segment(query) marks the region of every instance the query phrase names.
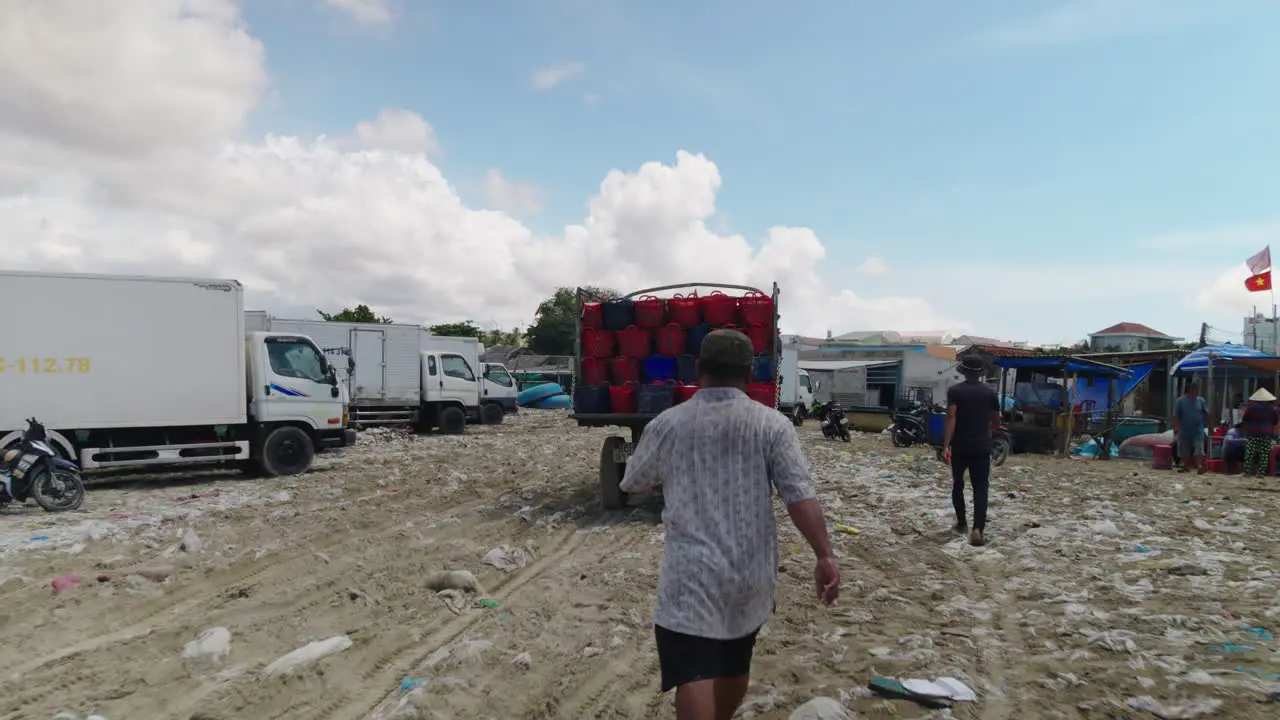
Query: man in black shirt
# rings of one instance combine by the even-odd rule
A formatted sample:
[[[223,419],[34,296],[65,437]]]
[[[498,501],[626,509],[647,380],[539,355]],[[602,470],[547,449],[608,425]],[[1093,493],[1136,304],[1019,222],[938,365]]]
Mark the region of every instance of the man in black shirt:
[[[961,359],[959,370],[966,380],[949,388],[944,443],[946,461],[951,466],[953,479],[952,494],[957,521],[954,530],[962,535],[969,531],[965,519],[964,475],[967,469],[973,487],[974,503],[973,528],[969,544],[976,546],[986,545],[984,535],[987,511],[992,429],[1000,424],[1000,407],[995,391],[981,381],[985,368],[981,358],[970,355]]]

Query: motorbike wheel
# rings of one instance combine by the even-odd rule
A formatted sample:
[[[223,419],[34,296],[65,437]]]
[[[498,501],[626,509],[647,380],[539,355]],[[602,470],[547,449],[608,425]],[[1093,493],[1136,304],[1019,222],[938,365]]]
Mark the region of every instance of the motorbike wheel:
[[[903,448],[909,447],[914,444],[914,440],[910,433],[905,428],[895,427],[891,432],[891,441],[894,447]]]
[[[845,442],[851,442],[851,435],[849,431],[845,428],[841,427],[839,432],[841,439]]]
[[[1005,437],[997,436],[992,438],[991,465],[994,467],[998,467],[1004,464],[1008,457],[1011,449],[1009,439]]]
[[[41,507],[48,512],[63,512],[77,510],[83,502],[85,491],[84,484],[78,474],[63,468],[58,468],[51,474],[46,470],[41,470],[32,482],[31,493]]]

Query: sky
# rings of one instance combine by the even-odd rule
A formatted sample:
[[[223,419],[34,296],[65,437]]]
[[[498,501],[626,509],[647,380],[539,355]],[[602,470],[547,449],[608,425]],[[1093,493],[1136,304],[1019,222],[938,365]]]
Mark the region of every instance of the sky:
[[[623,291],[692,280],[781,286],[783,331],[814,335],[871,329],[942,330],[1039,343],[1071,341],[1118,322],[1138,322],[1192,340],[1207,322],[1218,339],[1239,339],[1243,313],[1272,299],[1245,291],[1245,258],[1280,238],[1280,84],[1280,3],[1264,0],[1004,0],[797,3],[786,10],[766,0],[471,0],[46,0],[0,4],[0,264],[12,268],[237,278],[246,286],[249,305],[289,318],[364,303],[399,321],[435,323],[469,319],[491,328],[527,325],[538,303],[560,285],[597,284]]]

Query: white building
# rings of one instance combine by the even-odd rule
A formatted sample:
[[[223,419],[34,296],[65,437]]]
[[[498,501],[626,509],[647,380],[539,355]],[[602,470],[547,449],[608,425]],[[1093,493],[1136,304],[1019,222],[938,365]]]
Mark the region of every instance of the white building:
[[[1274,319],[1260,314],[1256,314],[1252,316],[1244,318],[1242,334],[1242,344],[1268,354],[1276,355],[1277,336],[1280,329]]]
[[[1158,349],[1181,341],[1182,338],[1169,336],[1142,324],[1129,322],[1122,322],[1089,335],[1090,350],[1094,352],[1140,352]]]

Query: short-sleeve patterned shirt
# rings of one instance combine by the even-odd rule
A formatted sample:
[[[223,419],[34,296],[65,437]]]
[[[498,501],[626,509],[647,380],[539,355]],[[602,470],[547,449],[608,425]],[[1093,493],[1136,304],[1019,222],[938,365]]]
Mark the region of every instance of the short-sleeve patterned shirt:
[[[631,493],[662,486],[665,504],[662,518],[666,529],[654,623],[675,632],[713,639],[734,639],[747,636],[761,627],[772,612],[778,562],[773,494],[774,487],[786,505],[816,497],[794,427],[785,416],[732,388],[704,388],[687,401],[660,414],[647,426],[627,467],[621,489]]]

